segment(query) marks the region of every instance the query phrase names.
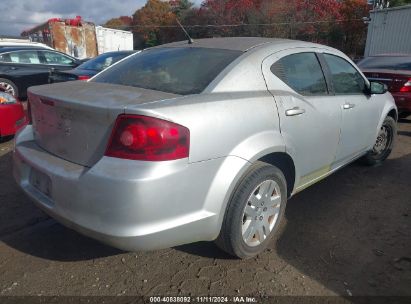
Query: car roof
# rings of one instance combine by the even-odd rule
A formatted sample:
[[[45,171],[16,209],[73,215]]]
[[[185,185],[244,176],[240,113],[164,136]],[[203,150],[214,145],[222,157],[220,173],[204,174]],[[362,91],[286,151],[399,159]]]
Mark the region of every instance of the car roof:
[[[0,53],[5,53],[15,51],[33,50],[40,51],[47,51],[52,52],[59,53],[63,55],[67,56],[76,60],[79,60],[74,57],[68,54],[58,51],[54,49],[50,49],[39,47],[34,46],[20,47],[4,47],[0,46]]]
[[[296,41],[285,39],[270,38],[256,37],[226,37],[222,38],[213,38],[197,39],[191,44],[188,43],[188,40],[183,41],[175,42],[154,47],[155,48],[180,47],[205,48],[225,49],[229,50],[240,51],[245,52],[249,50],[263,45],[270,44],[275,44],[280,45],[285,43],[296,42],[304,44],[304,42],[300,41]]]
[[[49,49],[39,46],[0,46],[0,52],[7,52],[23,50],[41,50],[54,51],[56,50],[50,49]]]

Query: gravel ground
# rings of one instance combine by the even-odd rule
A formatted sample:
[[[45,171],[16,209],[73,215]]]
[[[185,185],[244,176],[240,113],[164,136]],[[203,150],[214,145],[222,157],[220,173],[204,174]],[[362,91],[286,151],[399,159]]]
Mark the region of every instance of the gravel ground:
[[[245,261],[233,259],[223,253],[211,243],[199,243],[151,252],[126,253],[106,246],[62,226],[33,206],[17,187],[11,175],[12,140],[0,144],[0,295],[161,295],[214,295],[341,295],[345,296],[394,295],[411,296],[411,117],[400,122],[398,139],[392,155],[381,167],[367,167],[354,163],[292,198],[287,206],[285,227],[279,241],[258,257]]]

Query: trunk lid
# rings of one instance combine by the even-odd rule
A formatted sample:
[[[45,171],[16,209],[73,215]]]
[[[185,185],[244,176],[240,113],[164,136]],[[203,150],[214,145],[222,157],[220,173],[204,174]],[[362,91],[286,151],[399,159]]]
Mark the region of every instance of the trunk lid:
[[[103,156],[115,121],[118,115],[124,113],[127,107],[150,102],[174,98],[179,96],[173,94],[125,86],[90,82],[76,81],[72,82],[33,87],[28,90],[35,140],[40,147],[52,154],[69,161],[85,166],[91,167]]]
[[[375,81],[383,83],[387,85],[390,92],[399,92],[406,82],[408,82],[411,77],[411,71],[391,70],[380,70],[382,69],[374,70],[363,70],[364,75],[371,81]]]

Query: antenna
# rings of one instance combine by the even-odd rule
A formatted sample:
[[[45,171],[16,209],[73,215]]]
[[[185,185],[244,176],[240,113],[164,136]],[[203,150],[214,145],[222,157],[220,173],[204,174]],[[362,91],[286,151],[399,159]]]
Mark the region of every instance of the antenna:
[[[186,30],[179,21],[177,17],[176,20],[177,23],[181,28],[188,39],[188,44],[193,44],[194,41],[190,36]]]

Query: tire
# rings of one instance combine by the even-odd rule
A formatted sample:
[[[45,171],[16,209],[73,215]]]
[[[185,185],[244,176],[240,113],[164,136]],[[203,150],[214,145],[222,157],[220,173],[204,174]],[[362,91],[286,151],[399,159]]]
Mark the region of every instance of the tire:
[[[250,258],[264,251],[279,230],[280,225],[284,216],[287,199],[287,188],[286,180],[282,172],[276,167],[263,162],[256,162],[248,171],[239,183],[232,195],[227,207],[223,222],[221,231],[216,243],[221,249],[232,255],[242,259]],[[271,193],[270,200],[264,194]]]
[[[0,91],[8,93],[16,97],[18,97],[18,89],[14,82],[11,81],[7,79],[1,78],[0,79]]]
[[[397,127],[396,122],[391,116],[387,116],[384,121],[380,130],[375,144],[372,150],[367,153],[363,158],[363,162],[368,165],[373,166],[381,164],[390,154],[392,150],[397,133]]]

